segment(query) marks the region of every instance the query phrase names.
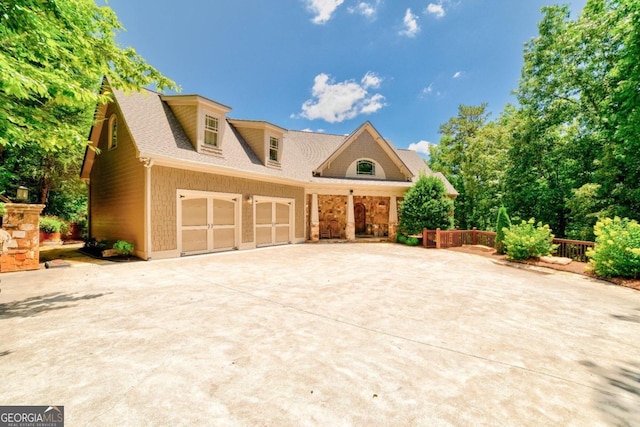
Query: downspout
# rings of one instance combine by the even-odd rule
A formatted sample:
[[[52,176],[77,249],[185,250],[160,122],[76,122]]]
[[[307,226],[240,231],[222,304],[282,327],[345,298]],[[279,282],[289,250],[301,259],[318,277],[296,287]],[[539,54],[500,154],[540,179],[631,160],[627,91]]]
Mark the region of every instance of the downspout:
[[[145,168],[145,193],[144,216],[145,251],[144,256],[147,261],[151,260],[152,247],[151,230],[151,169],[153,165],[153,159],[147,158],[140,158],[140,160],[143,164]]]

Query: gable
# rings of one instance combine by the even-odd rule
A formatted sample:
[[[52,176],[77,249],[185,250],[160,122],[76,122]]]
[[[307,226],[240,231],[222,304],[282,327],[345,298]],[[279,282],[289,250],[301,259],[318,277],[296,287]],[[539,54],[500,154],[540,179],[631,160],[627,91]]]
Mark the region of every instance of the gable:
[[[345,141],[314,173],[323,177],[342,178],[377,179],[383,179],[395,181],[409,181],[413,175],[391,145],[381,137],[368,121],[349,137]],[[369,175],[359,175],[355,172],[359,161],[369,162],[375,165],[375,174]]]

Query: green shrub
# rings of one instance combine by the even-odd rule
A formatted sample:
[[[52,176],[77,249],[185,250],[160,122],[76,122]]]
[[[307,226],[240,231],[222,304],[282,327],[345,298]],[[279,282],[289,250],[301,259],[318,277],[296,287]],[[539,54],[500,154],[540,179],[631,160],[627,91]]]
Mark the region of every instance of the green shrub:
[[[407,237],[405,243],[408,246],[417,246],[419,242],[419,239],[415,237]]]
[[[407,238],[407,236],[401,233],[397,233],[397,239],[396,237],[397,242],[402,244],[406,244]]]
[[[404,233],[411,234],[422,234],[423,228],[432,229],[440,228],[445,230],[453,228],[453,214],[454,204],[453,200],[449,198],[443,183],[436,177],[427,177],[422,175],[419,179],[405,194],[404,199],[400,204],[399,214],[400,216],[399,224],[400,228]]]
[[[131,254],[132,253],[133,253],[134,246],[133,244],[123,240],[119,240],[113,244],[113,249],[117,251],[120,255],[126,256]]]
[[[504,236],[505,238],[505,228],[509,229],[512,225],[506,209],[504,206],[501,206],[498,211],[496,226],[496,232],[495,245],[496,249],[499,254],[505,254]]]
[[[542,225],[541,221],[536,226],[533,218],[528,221],[523,221],[517,225],[512,225],[509,229],[505,229],[504,244],[506,247],[506,254],[509,259],[520,260],[525,260],[533,257],[537,257],[549,255],[557,249],[557,245],[552,244],[554,236],[551,231],[548,225]]]
[[[45,233],[62,233],[68,230],[68,226],[65,221],[57,217],[53,216],[44,216],[40,218],[39,225],[40,230]]]
[[[5,203],[0,203],[0,218],[2,215],[3,217],[6,212],[6,210]]]
[[[590,267],[597,274],[604,277],[610,277],[614,276],[640,278],[640,225],[636,220],[616,218],[606,218],[597,222],[593,229],[596,237],[594,248],[587,251],[587,255],[590,259]]]

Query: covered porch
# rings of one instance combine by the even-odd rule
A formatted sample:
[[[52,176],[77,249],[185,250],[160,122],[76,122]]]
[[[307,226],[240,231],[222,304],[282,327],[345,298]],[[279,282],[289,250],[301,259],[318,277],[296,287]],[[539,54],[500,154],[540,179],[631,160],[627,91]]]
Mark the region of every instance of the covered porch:
[[[398,222],[398,204],[402,199],[405,189],[399,191],[377,192],[354,189],[343,190],[335,189],[331,191],[327,191],[308,193],[306,202],[308,209],[307,240],[313,242],[333,240],[340,241],[395,241]]]

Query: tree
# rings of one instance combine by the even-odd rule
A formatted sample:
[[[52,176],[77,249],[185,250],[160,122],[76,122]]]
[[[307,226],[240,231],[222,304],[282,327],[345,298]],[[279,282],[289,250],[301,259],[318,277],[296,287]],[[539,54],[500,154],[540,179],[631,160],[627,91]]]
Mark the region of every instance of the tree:
[[[3,0],[0,4],[0,111],[0,147],[36,144],[48,151],[65,148],[71,145],[85,145],[95,106],[110,99],[110,93],[99,93],[102,77],[108,75],[112,87],[130,91],[153,84],[160,90],[177,89],[176,85],[147,63],[131,48],[121,48],[115,41],[116,33],[123,29],[115,14],[109,7],[99,6],[92,0]]]
[[[131,48],[121,48],[115,41],[116,33],[123,29],[114,12],[106,6],[98,7],[93,0],[2,0],[0,6],[0,120],[0,194],[14,195],[17,186],[24,185],[30,188],[33,200],[47,204],[45,212],[74,220],[81,218],[86,210],[86,186],[78,180],[79,169],[97,104],[111,100],[110,92],[100,93],[103,76],[108,75],[111,87],[131,91],[153,84],[160,90],[178,89],[174,83],[148,64]]]
[[[443,183],[437,177],[429,177],[422,175],[418,180],[405,194],[404,199],[401,203],[399,212],[400,216],[399,225],[401,230],[408,234],[415,234],[422,233],[423,228],[432,229],[440,228],[443,229],[449,229],[453,227],[453,208],[454,204],[452,199],[448,197]]]
[[[510,142],[509,127],[509,120],[515,109],[509,105],[497,121],[487,123],[488,116],[486,103],[479,106],[459,105],[458,115],[440,126],[440,133],[443,135],[438,145],[430,147],[430,166],[434,171],[441,172],[446,176],[460,194],[456,200],[455,223],[462,228],[468,229],[475,226],[483,229],[492,228],[503,191],[506,156]]]
[[[498,211],[496,223],[496,231],[495,244],[498,254],[505,254],[505,247],[504,243],[505,235],[505,229],[509,229],[512,225],[506,209],[504,206],[501,206]]]
[[[640,85],[640,4],[634,0],[588,0],[579,18],[572,20],[567,6],[544,7],[538,36],[526,45],[521,79],[516,93],[520,104],[521,123],[509,155],[511,166],[508,174],[510,197],[506,202],[512,213],[524,217],[534,216],[550,224],[557,234],[583,234],[584,226],[600,214],[639,217],[640,211],[640,93],[637,89]]]

